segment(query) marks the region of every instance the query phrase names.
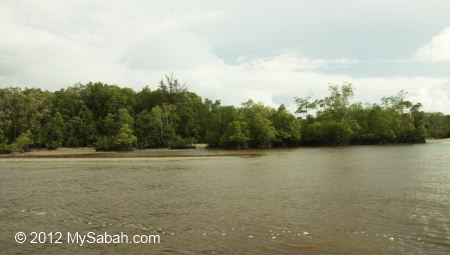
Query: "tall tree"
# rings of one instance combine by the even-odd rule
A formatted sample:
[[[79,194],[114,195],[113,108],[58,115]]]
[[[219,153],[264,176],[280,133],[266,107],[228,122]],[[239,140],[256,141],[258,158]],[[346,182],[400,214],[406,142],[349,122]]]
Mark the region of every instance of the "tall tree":
[[[136,136],[133,135],[133,131],[132,130],[129,126],[128,124],[122,124],[121,128],[120,129],[113,142],[115,149],[122,150],[131,150],[135,144],[137,140]]]

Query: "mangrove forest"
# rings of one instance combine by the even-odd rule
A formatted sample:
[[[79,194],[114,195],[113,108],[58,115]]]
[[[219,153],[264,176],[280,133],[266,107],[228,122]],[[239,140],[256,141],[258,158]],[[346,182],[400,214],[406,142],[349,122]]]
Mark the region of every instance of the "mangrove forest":
[[[0,152],[5,153],[26,151],[32,148],[42,148],[55,149],[59,147],[94,147],[98,150],[126,150],[146,148],[189,148],[196,143],[205,143],[212,148],[262,148],[298,146],[342,145],[365,144],[405,143],[424,143],[426,137],[441,138],[450,137],[450,115],[436,112],[425,112],[421,110],[421,104],[408,101],[406,92],[401,91],[396,95],[382,98],[379,104],[351,103],[354,89],[350,83],[329,86],[329,94],[326,98],[297,97],[293,95],[297,108],[295,112],[290,112],[284,105],[274,108],[250,100],[238,106],[224,105],[218,100],[203,99],[172,76],[166,76],[153,91],[147,86],[137,92],[131,89],[99,82],[76,85],[53,92],[36,88],[20,88],[10,87],[0,89]]]

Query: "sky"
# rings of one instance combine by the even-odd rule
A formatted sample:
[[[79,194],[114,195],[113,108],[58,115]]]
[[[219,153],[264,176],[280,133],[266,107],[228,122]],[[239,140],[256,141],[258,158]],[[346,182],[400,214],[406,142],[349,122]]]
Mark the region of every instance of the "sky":
[[[136,0],[120,1],[12,0],[0,0],[0,86],[39,87],[53,91],[79,83],[101,81],[138,90],[147,85],[154,90],[163,75],[172,73],[190,89],[203,97],[220,100],[225,104],[238,105],[248,99],[274,106],[284,104],[293,109],[294,97],[310,96],[319,98],[326,95],[329,84],[352,83],[355,89],[355,100],[370,103],[378,102],[384,96],[394,95],[401,90],[407,90],[409,100],[423,103],[423,110],[450,113],[450,1],[444,0],[413,1],[409,0],[357,0],[327,1],[323,0],[223,1],[140,1]]]

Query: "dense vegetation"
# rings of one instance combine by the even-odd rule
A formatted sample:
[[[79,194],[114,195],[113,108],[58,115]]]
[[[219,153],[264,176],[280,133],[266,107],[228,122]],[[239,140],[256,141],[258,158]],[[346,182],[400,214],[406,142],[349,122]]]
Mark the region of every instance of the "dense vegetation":
[[[204,100],[194,93],[189,91],[173,77],[166,76],[155,91],[146,86],[141,91],[136,92],[129,88],[123,88],[98,82],[77,85],[53,92],[32,88],[8,88],[0,89],[0,151],[4,153],[15,151],[25,151],[31,148],[42,148],[55,149],[61,146],[71,147],[88,146],[95,146],[97,150],[129,150],[133,148],[188,148],[194,143],[208,143],[210,147],[239,148],[269,148],[274,146],[324,145],[372,144],[393,143],[409,143],[424,142],[425,136],[442,138],[450,136],[450,116],[439,113],[427,113],[420,110],[421,105],[411,103],[405,99],[406,93],[402,92],[395,96],[383,98],[381,104],[363,105],[359,103],[349,104],[354,92],[350,84],[329,87],[330,95],[324,99],[313,100],[308,97],[295,99],[298,107],[295,115],[291,113],[282,105],[275,109],[249,100],[238,107],[221,105],[220,101]]]

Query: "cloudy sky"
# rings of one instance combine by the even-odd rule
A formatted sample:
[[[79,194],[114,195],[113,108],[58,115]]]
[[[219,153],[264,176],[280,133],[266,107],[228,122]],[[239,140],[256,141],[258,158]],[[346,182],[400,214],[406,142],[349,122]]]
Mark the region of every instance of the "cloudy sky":
[[[383,96],[396,94],[400,90],[407,90],[411,100],[422,101],[426,110],[450,113],[450,1],[444,0],[412,1],[406,0],[283,1],[249,1],[115,1],[11,0],[0,0],[0,87],[15,86],[39,87],[54,90],[81,82],[101,81],[139,89],[146,85],[155,88],[162,75],[172,72],[192,90],[204,97],[221,100],[226,104],[238,104],[250,98],[275,106],[281,103],[291,105],[295,96],[311,95],[319,97],[326,95],[328,84],[352,83],[356,89],[356,100],[375,103]]]

